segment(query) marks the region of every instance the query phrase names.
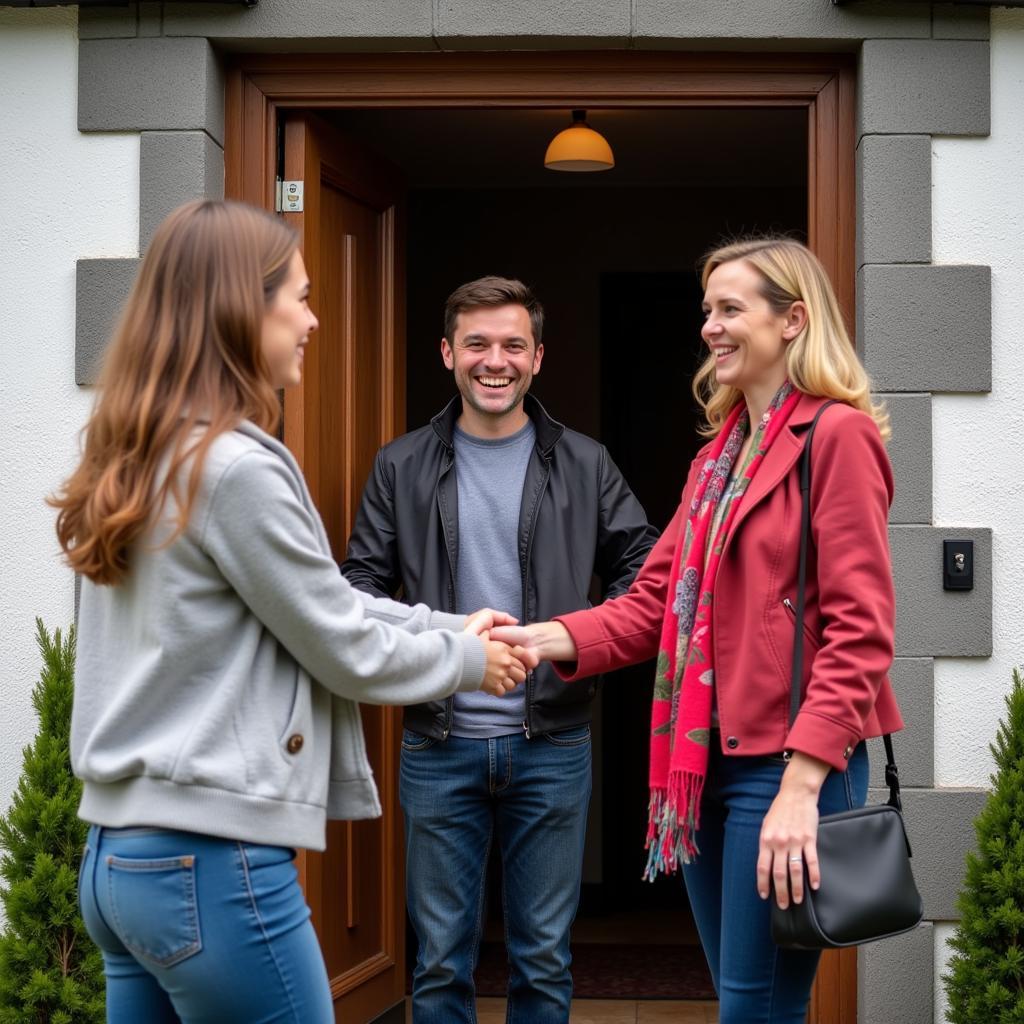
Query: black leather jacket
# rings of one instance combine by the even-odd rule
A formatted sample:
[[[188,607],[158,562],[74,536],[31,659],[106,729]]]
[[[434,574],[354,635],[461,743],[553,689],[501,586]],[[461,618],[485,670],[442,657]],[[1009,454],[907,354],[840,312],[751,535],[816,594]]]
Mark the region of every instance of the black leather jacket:
[[[524,406],[535,425],[536,443],[526,473],[520,509],[517,543],[523,581],[522,608],[509,610],[523,622],[545,620],[554,615],[587,607],[592,574],[599,575],[606,598],[625,593],[658,535],[603,445],[552,420],[537,400],[527,394]],[[402,436],[379,450],[364,493],[341,571],[354,586],[375,595],[393,597],[401,591],[402,600],[454,612],[459,527],[453,440],[455,423],[462,411],[458,395],[426,426]],[[528,737],[587,723],[596,682],[590,678],[567,684],[557,677],[550,665],[543,664],[527,678],[524,728]],[[446,740],[451,727],[453,699],[406,707],[405,726],[420,734]]]

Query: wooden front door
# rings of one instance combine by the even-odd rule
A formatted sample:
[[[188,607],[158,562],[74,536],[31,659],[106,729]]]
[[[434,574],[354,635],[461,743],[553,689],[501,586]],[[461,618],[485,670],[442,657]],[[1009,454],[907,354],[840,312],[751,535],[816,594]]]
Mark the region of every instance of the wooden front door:
[[[325,123],[294,111],[331,108],[498,108],[790,106],[806,110],[808,121],[808,242],[829,271],[851,328],[855,311],[854,191],[855,63],[850,55],[628,53],[258,54],[233,58],[227,81],[225,159],[227,195],[272,207],[277,125],[285,119],[286,162],[284,177],[305,182],[305,212],[286,215],[303,231],[305,256],[313,283],[313,306],[323,323],[308,352],[303,387],[286,398],[285,440],[300,459],[338,554],[341,550],[376,446],[403,430],[401,205],[394,174],[336,136]],[[385,809],[382,821],[332,826],[328,854],[305,856],[305,883],[341,1012],[351,1024],[364,1024],[402,997],[404,875],[397,804],[398,713],[366,709],[363,723]],[[808,1015],[810,1024],[856,1024],[856,949],[825,954]]]
[[[291,115],[284,121],[284,179],[304,182],[304,211],[284,215],[301,232],[303,253],[311,282],[310,305],[321,321],[306,352],[302,387],[285,392],[284,440],[299,459],[337,558],[342,558],[364,485],[378,447],[404,429],[402,187],[395,170],[341,137],[315,115]],[[396,777],[400,739],[400,709],[363,706],[362,715],[368,753],[381,793],[383,816],[377,820],[329,823],[327,852],[301,855],[305,890],[326,961],[339,1021],[369,1021],[403,998],[405,986],[405,931],[402,835]]]

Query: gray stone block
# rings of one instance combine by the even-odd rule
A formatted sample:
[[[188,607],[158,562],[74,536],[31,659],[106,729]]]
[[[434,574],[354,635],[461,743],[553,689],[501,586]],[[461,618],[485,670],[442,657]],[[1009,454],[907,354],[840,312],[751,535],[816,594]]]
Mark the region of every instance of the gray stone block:
[[[895,734],[892,739],[901,787],[930,787],[934,785],[934,675],[933,660],[929,658],[896,658],[892,667],[890,678],[904,718],[905,729]],[[878,738],[868,741],[871,786],[880,788],[885,786],[884,771],[886,760],[883,740]]]
[[[932,3],[932,37],[938,39],[961,39],[988,40],[990,36],[990,11],[988,6],[959,3]]]
[[[857,273],[857,320],[858,348],[876,391],[988,392],[991,388],[991,270],[983,266],[927,265],[864,265]]]
[[[859,104],[860,134],[988,135],[990,122],[989,47],[988,42],[967,40],[866,39],[861,50]]]
[[[434,49],[432,0],[374,0],[370,2],[340,2],[336,0],[262,0],[251,9],[238,4],[178,3],[164,6],[164,36],[207,36],[224,48],[265,49],[318,49],[338,51],[360,50],[378,42],[381,49]],[[273,41],[288,42],[284,48]]]
[[[934,1024],[934,925],[924,922],[917,929],[900,936],[858,948],[857,983],[857,998],[858,1024]]]
[[[893,468],[895,483],[895,492],[889,520],[893,524],[913,523],[930,525],[932,518],[932,415],[930,394],[875,394],[884,403],[890,416],[892,435],[888,445],[888,452]]]
[[[200,197],[224,198],[224,166],[223,149],[204,132],[145,132],[141,134],[140,157],[140,253],[144,253],[157,226],[168,213],[183,202]]]
[[[857,149],[857,264],[926,263],[931,260],[931,140],[929,136],[896,136],[868,135],[861,139]]]
[[[960,919],[955,904],[964,879],[966,853],[976,847],[973,823],[987,800],[987,791],[978,789],[908,789],[903,794],[904,820],[912,850],[912,866],[915,879],[923,900],[925,919],[931,921],[947,921]],[[869,789],[868,804],[882,803],[888,799],[888,789]]]
[[[542,51],[580,51],[621,50],[631,46],[630,36],[548,35],[520,35],[512,37],[478,36],[460,36],[450,35],[436,40],[438,47],[445,52],[457,52],[462,51],[475,52],[492,49],[499,45],[495,41],[500,38],[505,39],[505,45],[499,48],[507,50]]]
[[[132,38],[138,34],[138,4],[133,2],[123,7],[102,7],[80,6],[78,12],[78,35],[80,40],[93,39]]]
[[[216,55],[207,39],[138,38],[119,40],[82,40],[79,47],[79,128],[83,131],[179,130],[204,130],[218,142],[223,143],[223,81]]]
[[[101,366],[102,356],[114,325],[137,274],[140,259],[87,259],[78,261],[76,271],[76,306],[75,378],[78,385],[95,384]]]
[[[738,0],[710,3],[706,0],[635,0],[635,34],[638,45],[665,40],[741,40],[754,38],[784,44],[786,40],[817,40],[822,43],[869,38],[929,38],[931,29],[930,11],[919,4],[871,0],[845,5],[835,5],[817,0]]]
[[[163,33],[163,4],[155,2],[143,2],[138,4],[139,16],[139,27],[138,36],[143,37],[160,37]]]
[[[517,48],[529,41],[541,43],[546,39],[560,41],[570,37],[586,39],[589,44],[626,46],[631,32],[631,0],[549,0],[545,3],[537,3],[532,0],[437,0],[434,33],[443,48],[453,48],[480,44],[486,40],[493,46],[495,37],[513,41]]]
[[[992,530],[981,528],[896,525],[889,528],[893,570],[896,586],[896,655],[902,657],[988,657],[992,652]],[[943,543],[944,539],[966,539],[974,541],[974,589],[970,591],[944,591],[942,580]]]

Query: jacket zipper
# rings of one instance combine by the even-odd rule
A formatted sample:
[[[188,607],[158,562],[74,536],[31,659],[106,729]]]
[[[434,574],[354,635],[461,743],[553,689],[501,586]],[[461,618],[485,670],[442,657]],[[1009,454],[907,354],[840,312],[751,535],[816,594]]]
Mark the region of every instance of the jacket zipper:
[[[440,507],[442,526],[442,531],[449,568],[448,593],[448,612],[455,613],[455,566],[448,534],[447,523],[439,486],[437,494],[437,500]],[[442,729],[442,740],[446,740],[449,736],[454,716],[454,697],[450,697],[445,700],[445,720]],[[450,459],[444,473],[452,471],[452,460]]]
[[[532,549],[537,511],[546,488],[550,474],[550,462],[545,458],[545,474],[534,503],[531,512],[524,563],[521,568],[523,582],[522,597],[522,606],[523,622],[528,621],[529,567],[531,563]],[[523,727],[526,739],[532,739],[529,719],[533,687],[533,674],[531,670],[527,675],[524,705],[524,714]]]
[[[820,649],[821,643],[813,634],[806,624],[802,623],[802,629],[806,637],[816,649]],[[796,624],[796,611],[794,605],[788,597],[782,598],[782,603],[793,619]]]

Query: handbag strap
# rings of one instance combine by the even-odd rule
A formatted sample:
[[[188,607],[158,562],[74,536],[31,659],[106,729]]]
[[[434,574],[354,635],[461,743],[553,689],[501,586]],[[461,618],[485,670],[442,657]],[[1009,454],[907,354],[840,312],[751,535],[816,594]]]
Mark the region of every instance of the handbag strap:
[[[805,609],[805,593],[807,554],[810,541],[810,520],[811,448],[814,431],[821,416],[830,405],[837,404],[835,400],[829,400],[820,407],[807,432],[800,462],[801,526],[799,553],[797,598],[795,613],[795,627],[791,682],[791,693],[789,723],[792,728],[800,706],[800,690],[803,671],[803,628]],[[902,811],[898,773],[890,733],[885,733],[883,738],[886,755],[885,781],[890,793],[888,804]]]

